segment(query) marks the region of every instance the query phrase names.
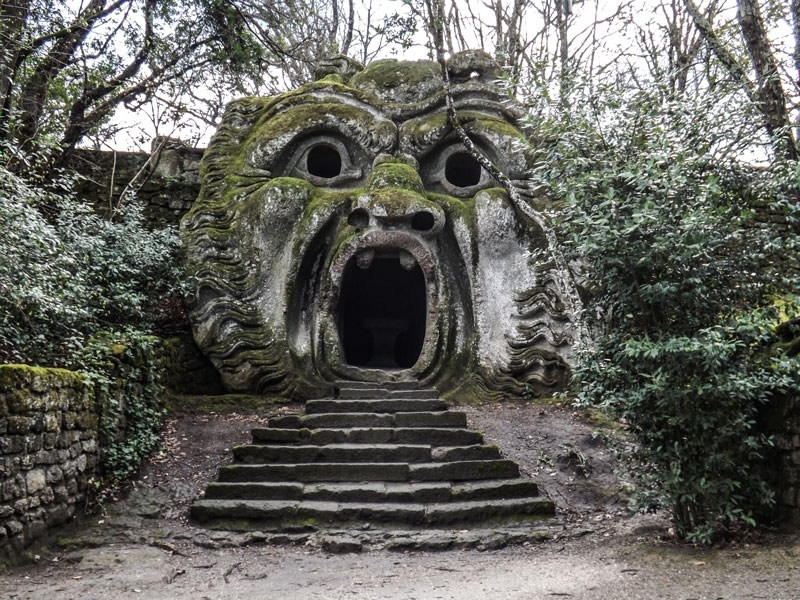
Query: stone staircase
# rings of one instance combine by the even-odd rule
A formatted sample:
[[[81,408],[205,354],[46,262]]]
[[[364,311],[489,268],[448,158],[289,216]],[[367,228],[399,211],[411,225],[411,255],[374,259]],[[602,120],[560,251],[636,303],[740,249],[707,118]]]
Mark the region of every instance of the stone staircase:
[[[269,531],[292,532],[348,527],[375,528],[446,528],[458,526],[491,527],[541,521],[554,515],[554,502],[540,495],[535,481],[521,477],[516,463],[502,458],[497,447],[484,444],[480,433],[467,429],[465,412],[451,411],[434,390],[418,389],[416,384],[396,382],[381,385],[341,381],[336,399],[313,400],[306,403],[306,414],[270,418],[269,427],[252,429],[253,443],[234,448],[234,463],[220,468],[218,481],[208,485],[204,498],[194,502],[191,512],[194,519],[210,528],[240,531]]]

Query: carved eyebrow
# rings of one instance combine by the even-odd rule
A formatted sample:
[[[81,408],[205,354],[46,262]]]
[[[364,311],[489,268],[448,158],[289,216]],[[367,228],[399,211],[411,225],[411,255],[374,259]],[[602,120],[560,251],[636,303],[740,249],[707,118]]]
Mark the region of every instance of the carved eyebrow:
[[[448,121],[446,111],[443,109],[435,112],[430,112],[410,120],[400,125],[399,138],[399,145],[400,151],[419,158],[431,151],[453,134],[453,130]],[[502,138],[517,139],[522,136],[518,129],[501,114],[495,112],[473,111],[460,111],[460,116],[462,124],[468,132],[476,135],[484,141],[484,145],[496,145],[483,134],[490,129],[499,131]]]
[[[317,134],[336,134],[358,145],[369,155],[376,155],[394,150],[397,140],[397,126],[385,117],[381,117],[377,112],[364,110],[364,106],[335,102],[325,102],[321,100],[333,98],[312,97],[308,99],[313,101],[298,103],[268,117],[260,122],[255,134],[251,136],[245,151],[248,162],[255,167],[269,170],[291,146],[304,138]]]

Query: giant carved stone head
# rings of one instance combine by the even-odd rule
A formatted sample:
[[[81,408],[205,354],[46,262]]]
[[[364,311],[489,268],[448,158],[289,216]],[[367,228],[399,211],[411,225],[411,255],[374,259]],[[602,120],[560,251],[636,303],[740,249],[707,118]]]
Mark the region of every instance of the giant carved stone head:
[[[469,394],[491,391],[553,393],[566,382],[570,324],[556,276],[547,256],[545,234],[514,197],[486,172],[466,149],[448,122],[440,66],[433,62],[378,61],[363,69],[344,58],[329,63],[316,82],[271,98],[247,98],[231,103],[201,163],[202,193],[181,224],[193,290],[188,306],[196,341],[212,361],[230,391],[313,397],[327,392],[335,380],[417,380],[446,392]],[[516,122],[517,108],[492,82],[494,65],[485,53],[472,52],[455,55],[448,64],[455,107],[466,132],[483,153],[512,180],[523,181],[529,166]]]

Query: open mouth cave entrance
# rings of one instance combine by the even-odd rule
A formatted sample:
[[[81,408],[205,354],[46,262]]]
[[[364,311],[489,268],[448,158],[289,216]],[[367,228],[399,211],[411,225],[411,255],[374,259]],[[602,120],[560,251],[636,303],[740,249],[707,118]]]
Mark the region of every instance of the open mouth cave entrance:
[[[417,361],[421,353],[425,335],[427,310],[427,295],[424,275],[418,264],[414,260],[413,267],[406,269],[400,260],[400,251],[382,251],[370,259],[362,257],[350,259],[343,273],[337,316],[338,328],[346,363],[353,366],[382,369],[402,369],[412,367]],[[407,268],[409,261],[404,261]]]

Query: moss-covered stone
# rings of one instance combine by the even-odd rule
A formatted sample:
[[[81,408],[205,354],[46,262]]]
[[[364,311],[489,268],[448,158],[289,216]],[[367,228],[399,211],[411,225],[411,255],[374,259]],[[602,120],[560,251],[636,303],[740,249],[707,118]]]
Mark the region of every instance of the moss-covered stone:
[[[536,394],[549,395],[566,380],[570,322],[562,312],[560,279],[543,257],[548,242],[527,206],[522,206],[471,158],[448,120],[440,65],[434,62],[378,61],[363,68],[342,59],[325,66],[318,81],[271,98],[247,98],[231,103],[201,165],[202,188],[198,201],[182,222],[188,274],[194,288],[189,304],[195,339],[217,369],[228,392],[309,398],[326,393],[337,379],[413,378],[470,401],[533,389]],[[523,137],[515,119],[519,113],[501,90],[490,83],[493,61],[483,53],[468,53],[451,58],[452,96],[462,126],[487,158],[512,180],[524,179],[529,157],[518,150]],[[389,265],[393,260],[414,273],[422,301],[414,304],[415,316],[394,314],[376,305],[354,317],[345,306],[370,295],[369,282],[374,265]],[[354,357],[359,352],[373,352],[381,339],[390,369],[374,368]],[[393,346],[414,338],[412,357],[399,359]],[[394,321],[419,324],[388,333],[375,324]],[[398,284],[397,297],[412,284]],[[377,304],[392,305],[391,293]],[[393,285],[375,280],[374,288]],[[365,285],[365,289],[349,290],[349,285]]]

